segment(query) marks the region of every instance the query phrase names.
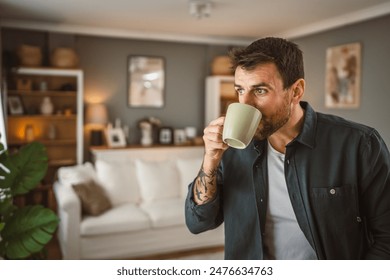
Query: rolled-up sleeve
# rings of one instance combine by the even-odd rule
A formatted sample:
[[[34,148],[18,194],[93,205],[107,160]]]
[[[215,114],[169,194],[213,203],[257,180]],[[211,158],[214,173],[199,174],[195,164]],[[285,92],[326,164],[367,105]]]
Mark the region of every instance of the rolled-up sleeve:
[[[221,206],[221,201],[220,192],[217,192],[217,195],[215,199],[207,203],[202,205],[198,205],[194,202],[193,195],[194,181],[189,185],[188,192],[185,204],[185,214],[186,224],[191,233],[197,234],[205,231],[213,229],[217,227],[222,224],[223,220],[223,216]]]

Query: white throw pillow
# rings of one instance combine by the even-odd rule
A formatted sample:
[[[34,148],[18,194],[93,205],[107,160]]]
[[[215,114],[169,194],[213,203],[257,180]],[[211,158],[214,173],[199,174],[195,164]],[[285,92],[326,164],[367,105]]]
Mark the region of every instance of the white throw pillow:
[[[188,190],[188,186],[195,178],[198,174],[202,164],[203,158],[191,158],[189,159],[178,159],[177,161],[177,165],[180,175],[181,193],[181,197],[185,198],[187,195]]]
[[[140,191],[143,202],[147,203],[164,199],[179,197],[180,195],[180,181],[177,168],[173,161],[169,161],[153,162],[149,161],[137,160],[136,162],[138,179],[140,186]]]
[[[95,165],[98,180],[106,192],[112,204],[112,205],[116,206],[121,204],[130,202],[133,203],[140,203],[140,197],[139,186],[135,169],[135,165],[133,161],[114,161],[96,160]]]
[[[81,165],[80,165],[64,167],[59,168],[57,173],[58,177],[58,181],[62,184],[66,186],[70,186],[74,184],[84,183],[85,182],[96,179],[96,173],[93,166],[91,162],[87,162]]]

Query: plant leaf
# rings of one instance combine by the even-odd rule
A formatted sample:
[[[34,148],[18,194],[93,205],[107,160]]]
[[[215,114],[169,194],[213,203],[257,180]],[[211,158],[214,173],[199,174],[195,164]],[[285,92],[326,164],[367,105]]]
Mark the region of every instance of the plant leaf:
[[[14,215],[8,220],[3,229],[2,234],[2,239],[0,242],[0,248],[3,247],[7,258],[12,259],[22,259],[27,257],[42,250],[46,244],[50,241],[57,227],[59,221],[55,213],[51,210],[40,205],[36,205],[34,206],[27,206],[15,211]]]
[[[11,188],[12,195],[24,194],[35,188],[45,175],[47,170],[48,164],[48,159],[46,149],[44,145],[38,142],[33,142],[26,145],[21,148],[18,153],[11,158],[12,163],[18,170],[19,176],[15,177],[13,186]]]
[[[0,175],[2,179],[0,181],[0,189],[10,189],[13,185],[14,180],[15,178],[18,174],[18,170],[14,165],[11,160],[11,159],[8,154],[8,151],[3,151],[0,155]],[[6,172],[9,171],[11,172]]]
[[[3,222],[12,214],[12,212],[16,210],[18,208],[14,205],[11,197],[5,197],[1,200],[0,201],[0,221]]]

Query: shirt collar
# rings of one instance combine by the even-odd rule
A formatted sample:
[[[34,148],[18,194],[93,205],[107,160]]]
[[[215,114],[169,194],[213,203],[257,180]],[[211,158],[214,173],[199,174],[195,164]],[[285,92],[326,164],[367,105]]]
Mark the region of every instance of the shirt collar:
[[[311,148],[314,148],[315,144],[316,128],[317,124],[317,115],[316,113],[311,106],[307,102],[301,101],[300,106],[304,109],[305,113],[304,117],[304,121],[301,132],[298,135],[289,145],[293,144],[294,142],[298,142],[307,146]]]

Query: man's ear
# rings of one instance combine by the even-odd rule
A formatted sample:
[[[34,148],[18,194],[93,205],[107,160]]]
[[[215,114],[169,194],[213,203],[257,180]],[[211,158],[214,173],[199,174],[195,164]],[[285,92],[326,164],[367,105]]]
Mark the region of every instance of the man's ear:
[[[303,79],[298,79],[293,85],[293,97],[294,103],[298,104],[301,100],[303,97],[305,89],[305,80]]]

